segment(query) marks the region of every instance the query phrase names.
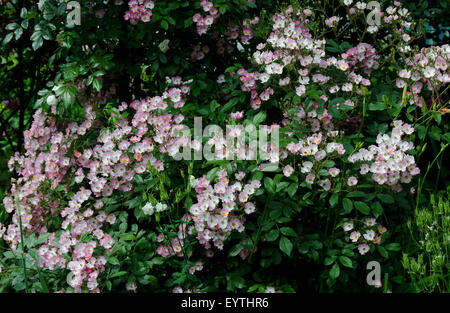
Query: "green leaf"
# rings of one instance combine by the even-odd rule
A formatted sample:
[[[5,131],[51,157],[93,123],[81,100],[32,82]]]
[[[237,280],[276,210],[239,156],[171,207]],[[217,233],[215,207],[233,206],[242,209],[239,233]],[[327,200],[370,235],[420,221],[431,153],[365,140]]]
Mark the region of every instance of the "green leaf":
[[[246,5],[251,8],[256,8],[256,4],[247,0],[246,2],[245,0],[245,5]]]
[[[221,108],[220,112],[222,112],[222,113],[227,111],[234,107],[238,102],[240,100],[236,97],[235,97],[231,99]],[[192,21],[192,18],[191,19]]]
[[[140,283],[146,285],[150,284],[152,285],[156,285],[158,280],[155,276],[151,275],[145,275],[143,276],[138,277],[139,284]]]
[[[33,32],[33,33],[30,38],[31,41],[36,41],[38,38],[42,36],[42,32],[40,31],[37,31]]]
[[[67,4],[65,3],[61,3],[58,8],[57,10],[57,14],[58,16],[62,16],[65,12],[67,9]]]
[[[270,194],[274,194],[275,192],[275,190],[273,184],[273,180],[271,178],[267,177],[265,177],[264,180],[264,186],[267,192],[272,193]]]
[[[140,196],[138,196],[125,202],[124,204],[130,208],[136,208],[142,201],[142,197]]]
[[[45,293],[49,293],[49,291],[46,280],[42,272],[39,268],[38,266],[37,268],[39,277],[39,281],[42,287],[43,292]]]
[[[328,266],[334,263],[337,257],[338,256],[329,256],[325,258],[324,261],[324,265],[327,266]]]
[[[288,188],[287,191],[290,197],[293,198],[298,188],[298,184],[296,183],[291,183]]]
[[[433,117],[435,121],[436,121],[439,126],[441,123],[442,118],[439,112],[432,112]]]
[[[113,265],[120,265],[120,263],[118,259],[116,259],[118,258],[113,256],[108,258],[108,262]]]
[[[206,176],[206,179],[210,181],[214,181],[213,180],[216,176],[217,172],[221,169],[218,167],[216,167],[214,168],[209,171],[208,172]]]
[[[263,110],[262,112],[260,112],[254,116],[253,121],[253,125],[254,123],[256,127],[257,126],[266,119],[266,114]]]
[[[389,258],[387,257],[389,256],[387,251],[384,247],[380,246],[377,246],[377,249],[381,255],[385,258]]]
[[[180,4],[177,2],[171,2],[168,4],[168,8],[171,10],[173,10],[179,8]]]
[[[101,92],[102,87],[102,83],[100,79],[99,78],[95,78],[92,83],[95,90],[99,92],[100,90]]]
[[[161,23],[161,27],[166,30],[168,30],[168,26],[169,26],[168,22],[166,20],[162,20]]]
[[[340,268],[338,264],[339,263],[334,263],[334,264],[329,273],[330,278],[335,279],[337,279],[339,277],[340,273]]]
[[[120,237],[122,239],[120,240],[129,241],[135,241],[136,239],[136,238],[133,234],[127,233],[125,234]]]
[[[242,249],[242,244],[240,243],[236,245],[231,248],[229,254],[230,257],[233,257],[239,254]]]
[[[99,70],[95,72],[94,71],[93,76],[97,77],[104,76],[106,74],[105,71],[101,70]]]
[[[152,259],[151,262],[154,265],[160,265],[164,263],[164,258],[160,257],[156,257]]]
[[[55,12],[53,11],[44,11],[44,12],[43,16],[45,20],[49,21],[52,20],[55,15]]]
[[[128,272],[126,271],[120,271],[118,272],[117,272],[113,274],[110,276],[109,277],[109,278],[113,278],[122,276],[128,274]]]
[[[349,268],[353,268],[351,259],[346,256],[340,256],[339,259],[340,263],[344,266]]]
[[[18,28],[19,26],[19,24],[15,23],[11,23],[7,25],[6,25],[5,29],[8,30],[14,30]]]
[[[369,206],[365,203],[360,201],[356,201],[355,203],[354,201],[355,208],[362,213],[366,215],[368,215],[370,214],[370,210]]]
[[[268,165],[270,166],[266,166],[260,170],[263,172],[275,172],[279,170],[279,167],[276,165]]]
[[[276,187],[276,192],[279,192],[289,186],[290,183],[288,182],[281,182],[277,184]]]
[[[67,106],[73,103],[75,99],[76,93],[77,95],[77,90],[74,86],[68,85],[67,85],[63,87],[62,98],[65,105]]]
[[[17,28],[14,33],[16,41],[17,40],[21,38],[19,37],[21,37],[23,33],[23,29],[21,28]]]
[[[351,192],[347,194],[347,197],[351,198],[358,197],[364,197],[367,195],[364,192],[360,191],[353,191],[355,192]]]
[[[336,107],[330,106],[329,105],[328,110],[333,117],[335,118],[339,118],[340,116],[340,111],[335,108]]]
[[[35,243],[36,245],[40,245],[47,241],[48,237],[50,237],[50,233],[43,233],[45,234],[41,234],[37,239]]]
[[[337,204],[337,203],[339,199],[339,194],[337,193],[335,193],[330,197],[329,202],[332,208],[333,207]]]
[[[275,221],[279,219],[282,214],[282,210],[280,209],[275,209],[270,212],[269,216],[272,220],[276,220]]]
[[[34,42],[33,40],[32,47],[34,51],[35,49],[35,51],[40,48],[43,44],[43,39],[40,35]]]
[[[6,35],[3,41],[3,45],[5,45],[10,42],[13,37],[14,33],[10,33]]]
[[[419,137],[419,139],[423,140],[426,134],[427,130],[423,125],[418,125],[416,126],[415,127],[416,131]]]
[[[370,103],[368,107],[370,109],[368,110],[375,111],[379,111],[386,110],[386,104],[382,102],[378,102],[380,103]]]
[[[326,43],[335,48],[336,48],[338,51],[340,47],[339,46],[337,42],[331,39],[326,39]]]
[[[291,228],[289,227],[282,227],[281,229],[280,227],[280,232],[284,235],[288,236],[295,237],[297,236],[296,232]]]
[[[434,126],[433,126],[430,132],[429,131],[429,135],[433,140],[440,141],[440,136],[441,130],[438,128]]]
[[[57,11],[56,7],[49,1],[46,1],[44,4],[44,9],[43,16],[45,20],[50,21],[56,15]]]
[[[347,214],[351,212],[353,208],[353,205],[351,200],[347,198],[345,198],[342,200],[342,204],[344,209],[344,214]]]
[[[278,238],[279,234],[279,231],[276,229],[271,230],[269,233],[267,233],[265,237],[267,241],[272,242],[270,241],[274,241]]]
[[[258,172],[254,172],[253,177],[252,175],[252,180],[258,180],[260,181],[262,179],[263,175],[264,174],[260,171],[256,171]]]
[[[286,237],[282,236],[280,239],[279,246],[280,250],[282,251],[289,256],[290,256],[293,248],[293,245],[291,241]]]
[[[21,26],[23,29],[27,29],[29,25],[29,24],[28,20],[24,20],[21,22]]]
[[[383,214],[383,208],[379,202],[377,201],[372,204],[372,211],[375,217],[377,218]]]
[[[319,240],[315,240],[311,242],[312,247],[317,250],[320,249],[324,248],[323,247],[323,246],[322,242],[318,241]]]
[[[24,19],[26,18],[27,14],[28,13],[26,8],[24,7],[21,9],[20,16],[23,20]]]
[[[395,201],[394,197],[388,194],[377,194],[376,196],[384,203],[391,204],[395,202]]]
[[[399,243],[390,243],[385,246],[386,249],[390,251],[400,251],[401,249],[401,247]]]

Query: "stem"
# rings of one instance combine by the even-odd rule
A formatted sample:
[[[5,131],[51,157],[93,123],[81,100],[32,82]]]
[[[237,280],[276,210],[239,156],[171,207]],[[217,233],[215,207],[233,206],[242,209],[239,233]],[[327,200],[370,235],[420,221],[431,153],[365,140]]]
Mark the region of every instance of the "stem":
[[[441,173],[442,163],[444,155],[444,153],[440,158],[440,160],[437,165],[438,167],[438,173],[436,177],[435,186],[436,187],[434,189],[436,194],[437,190],[439,180]]]
[[[26,265],[24,255],[25,252],[24,247],[24,243],[23,232],[22,228],[21,215],[19,211],[19,226],[21,239],[22,257],[22,262],[24,275],[25,285],[25,290],[27,294],[28,292],[28,283],[27,285],[28,280],[26,270]]]
[[[358,133],[358,138],[361,133],[365,118],[366,112],[366,97],[364,97],[363,100],[363,114],[360,126]]]
[[[17,150],[21,153],[23,150],[24,130],[24,123],[26,106],[25,102],[24,77],[25,77],[24,72],[23,56],[24,52],[23,41],[23,36],[19,41],[18,54],[18,78],[19,100],[20,101],[19,108],[19,122],[18,131]],[[23,7],[23,1],[19,1],[19,7]]]
[[[449,144],[444,144],[446,145],[441,146],[441,150],[431,163],[429,164],[426,172],[422,179],[420,179],[418,189],[416,203],[416,211],[419,205],[420,197],[423,186],[423,185],[428,174],[433,165],[441,154],[446,148],[448,145]]]
[[[255,241],[253,245],[252,250],[250,254],[248,262],[251,263],[251,260],[261,236],[261,230],[262,226],[260,225],[257,232]],[[265,208],[264,208],[262,221],[264,221],[267,219],[268,209],[269,204],[271,203],[274,197],[274,194],[269,194],[268,200],[265,205]]]

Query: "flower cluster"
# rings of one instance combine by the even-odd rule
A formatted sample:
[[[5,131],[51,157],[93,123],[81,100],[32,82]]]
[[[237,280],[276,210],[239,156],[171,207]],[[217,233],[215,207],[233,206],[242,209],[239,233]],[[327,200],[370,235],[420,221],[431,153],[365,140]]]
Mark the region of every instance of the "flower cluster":
[[[240,41],[244,45],[249,43],[249,42],[253,37],[253,32],[251,26],[251,25],[255,25],[259,23],[259,17],[255,17],[252,19],[244,19],[241,32]],[[224,35],[231,40],[235,40],[239,38],[239,29],[240,29],[239,25],[231,24],[228,27],[227,31]]]
[[[375,53],[374,48],[368,44],[362,44],[350,49],[339,58],[333,57],[326,58],[325,40],[315,40],[310,32],[308,25],[311,12],[305,10],[294,13],[294,8],[290,7],[283,12],[272,17],[273,23],[272,31],[266,41],[257,45],[257,50],[253,55],[253,61],[262,67],[263,71],[250,72],[244,69],[238,70],[242,90],[251,93],[250,105],[256,110],[260,108],[261,102],[269,100],[273,90],[266,85],[272,85],[271,78],[275,79],[279,86],[292,86],[297,96],[302,97],[306,95],[310,85],[315,84],[321,89],[327,89],[334,94],[341,91],[351,106],[355,102],[348,98],[354,94],[361,95],[362,91],[360,86],[370,86],[370,81],[363,76],[379,66],[377,61],[378,57]],[[340,86],[332,82],[328,69],[335,67],[345,75],[346,79]],[[261,92],[257,93],[258,83],[264,85]]]
[[[67,202],[58,200],[50,194],[58,191],[57,186],[61,192],[67,188],[66,175],[76,163],[74,159],[69,153],[72,141],[85,134],[93,125],[95,114],[90,106],[86,106],[86,119],[80,126],[75,123],[70,124],[64,133],[57,126],[54,119],[44,114],[39,109],[35,114],[32,126],[25,134],[25,144],[26,152],[24,156],[16,154],[9,162],[10,170],[16,169],[22,175],[12,186],[13,197],[5,197],[3,201],[6,209],[10,213],[14,212],[13,223],[8,226],[4,239],[10,243],[13,251],[20,240],[19,222],[26,234],[35,233],[39,235],[47,232],[46,221],[48,214],[60,215],[63,219],[61,226],[62,232],[58,239],[55,238],[55,233],[51,233],[47,241],[38,248],[40,258],[38,266],[50,269],[68,267],[71,271],[69,283],[76,291],[80,291],[84,281],[89,291],[99,291],[97,287],[97,275],[103,271],[103,267],[106,262],[103,257],[93,257],[94,250],[98,245],[107,250],[115,243],[111,237],[102,231],[104,222],[112,224],[116,221],[113,214],[108,215],[103,211],[95,211],[88,207],[82,207],[89,199],[93,191],[83,188],[67,198]],[[86,243],[80,241],[84,233],[93,233],[97,240]],[[71,261],[67,263],[65,255],[70,254]],[[97,210],[102,207],[97,205]]]
[[[198,241],[207,249],[211,248],[211,240],[216,248],[223,249],[223,242],[231,231],[235,230],[242,232],[244,229],[245,214],[250,214],[256,211],[255,203],[248,201],[251,197],[261,186],[261,182],[256,179],[244,185],[241,182],[246,175],[242,172],[234,174],[237,181],[231,184],[231,178],[223,168],[217,172],[214,184],[207,180],[205,175],[198,179],[192,180],[191,184],[197,193],[197,203],[193,204],[190,209],[190,214],[193,221]]]
[[[218,55],[222,55],[226,52],[229,54],[233,52],[235,49],[231,44],[227,43],[227,42],[224,37],[220,38],[219,38],[216,43],[216,52]]]
[[[379,68],[379,64],[376,60],[380,58],[380,56],[376,54],[375,48],[369,44],[365,43],[361,43],[356,46],[347,50],[347,52],[342,55],[343,59],[347,61],[348,65],[351,67],[356,66],[363,70],[365,74],[369,74],[372,70]]]
[[[192,230],[186,232],[186,228],[191,219],[189,215],[184,215],[181,220],[181,222],[178,226],[178,233],[171,232],[167,234],[161,233],[157,236],[157,241],[162,244],[155,250],[159,255],[165,258],[170,256],[174,256],[183,257],[184,255],[184,246],[185,240],[187,236],[192,234]]]
[[[394,31],[394,37],[400,38],[402,43],[407,43],[412,39],[407,32],[414,27],[415,23],[411,20],[409,11],[405,8],[402,8],[400,1],[394,1],[392,6],[386,8],[385,12],[379,12],[380,18],[383,17],[380,21],[380,25],[371,25],[367,27],[367,32],[371,34],[375,34],[382,28],[391,26]],[[357,1],[354,6],[348,9],[348,19],[358,19],[361,15],[367,18],[367,11],[369,8],[366,2],[361,1]],[[409,45],[404,45],[399,49],[403,52],[409,51],[410,49]],[[350,0],[345,0],[344,4],[349,6],[354,2]]]
[[[387,232],[387,228],[376,222],[376,218],[366,218],[360,228],[356,229],[353,221],[349,221],[344,223],[342,227],[344,231],[348,233],[348,232],[352,231],[349,235],[348,239],[358,247],[358,252],[362,255],[366,254],[370,249],[370,244],[380,244],[382,239],[382,235]]]
[[[7,165],[19,175],[11,186],[11,195],[4,197],[3,203],[12,221],[6,228],[0,222],[0,235],[15,251],[20,243],[22,229],[25,236],[46,237],[35,246],[39,256],[38,268],[67,272],[68,291],[83,292],[99,292],[107,261],[116,244],[112,231],[118,218],[122,235],[124,214],[118,214],[115,206],[108,207],[109,200],[124,193],[133,193],[136,183],[144,179],[139,175],[159,176],[168,166],[166,157],[178,155],[180,148],[201,149],[201,142],[192,139],[181,122],[186,118],[181,112],[193,112],[190,106],[183,108],[191,87],[179,76],[172,76],[156,86],[169,86],[161,95],[119,104],[116,110],[107,99],[115,94],[115,87],[89,98],[77,97],[84,105],[84,116],[70,124],[57,113],[58,98],[52,94],[46,99],[51,111],[36,110],[30,129],[24,133],[25,154],[14,154]],[[337,192],[357,189],[361,177],[354,174],[359,170],[361,175],[370,174],[374,181],[399,192],[402,188],[400,183],[409,183],[420,171],[413,156],[407,153],[414,148],[413,143],[401,138],[414,132],[413,126],[394,120],[391,134],[379,134],[374,145],[356,151],[347,158],[349,162],[359,164],[351,168],[341,166],[346,154],[343,128],[337,128],[336,109],[350,110],[358,104],[365,88],[370,85],[369,75],[383,63],[372,44],[360,43],[337,56],[331,56],[325,48],[327,41],[322,38],[314,38],[310,21],[314,17],[311,10],[289,8],[272,16],[272,28],[267,40],[258,44],[251,58],[255,71],[240,65],[229,75],[240,82],[240,89],[249,94],[251,108],[256,111],[275,97],[283,113],[281,151],[270,145],[263,149],[272,162],[282,162],[284,178],[279,173],[274,177],[286,180],[276,186],[277,192],[287,192],[291,198],[298,199],[297,186],[322,190],[321,202],[332,188]],[[255,196],[263,194],[260,180],[250,179],[244,171],[236,170],[237,164],[231,161],[226,166],[215,168],[206,175],[189,170],[189,185],[180,192],[173,188],[160,199],[145,197],[147,203],[133,212],[149,217],[153,215],[158,224],[161,212],[172,213],[169,195],[186,196],[195,191],[195,201],[186,198],[184,216],[157,228],[157,242],[156,253],[164,258],[171,256],[186,259],[193,255],[189,239],[194,239],[207,257],[212,257],[216,249],[221,250],[232,232],[244,232],[246,219],[257,210]],[[223,34],[217,29],[207,32],[220,16],[219,11],[210,0],[201,0],[200,6],[207,15],[195,14],[193,20],[200,36],[206,34],[216,41],[195,42],[191,55],[191,62],[203,60],[216,45],[218,54],[239,50],[253,38],[252,26],[260,23],[258,18],[244,19],[242,23],[230,24]],[[450,45],[425,49],[409,61],[399,74],[398,87],[410,86],[415,104],[425,83],[431,91],[439,89],[450,81],[448,71]],[[365,255],[375,245],[380,243],[387,230],[372,217],[361,222],[345,219],[342,227],[360,255]],[[408,11],[395,2],[382,14],[384,23],[392,26],[396,37],[402,36],[402,52],[407,51],[410,38],[405,29],[411,27]],[[229,147],[220,132],[210,138],[202,137],[214,148],[216,157],[223,160],[236,152],[241,160],[251,160],[253,151],[248,147]],[[149,0],[130,0],[124,18],[132,24],[150,21],[155,2]],[[242,138],[244,126],[252,116],[237,106],[227,111],[225,120],[231,123],[228,133],[232,139]],[[325,18],[326,31],[335,32],[346,17],[353,19],[364,12],[366,4],[360,1],[344,0],[350,16]],[[184,271],[192,275],[203,269],[203,261],[185,263]],[[163,38],[158,47],[162,54],[175,47],[176,43]],[[244,260],[251,254],[241,235],[240,257]],[[273,114],[268,132],[272,134],[281,126],[272,121],[278,116]],[[131,292],[137,292],[138,283],[129,281],[124,288]],[[197,291],[189,281],[190,290],[180,286],[173,288],[173,292]],[[76,86],[81,95],[87,89],[86,80]],[[223,93],[234,95],[234,85],[223,87]],[[277,292],[274,287],[261,285],[260,291]],[[223,73],[217,79],[218,85],[227,82]],[[376,33],[379,26],[370,26],[367,32]],[[355,114],[349,114],[340,121],[351,120]],[[102,18],[106,11],[99,10],[96,14]]]
[[[196,44],[198,45],[194,46],[193,50],[190,55],[191,60],[194,61],[198,61],[203,59],[210,51],[210,49],[208,45],[204,45],[202,47],[200,44]]]
[[[202,0],[200,3],[201,7],[202,7],[204,12],[209,13],[204,18],[200,13],[196,13],[193,17],[193,22],[196,23],[197,28],[197,32],[200,36],[207,33],[208,30],[215,21],[219,18],[220,14],[218,9],[214,6],[212,2],[206,0]]]
[[[294,122],[300,122],[302,126],[306,127],[311,130],[311,135],[295,133],[289,131],[287,134],[292,137],[298,136],[300,139],[292,140],[286,145],[287,152],[280,159],[285,159],[290,155],[304,160],[298,165],[301,173],[306,175],[305,182],[309,184],[317,183],[326,191],[330,189],[332,185],[331,180],[339,175],[340,171],[338,168],[332,167],[327,171],[323,171],[323,161],[332,159],[338,155],[345,155],[345,150],[342,144],[337,141],[339,132],[334,129],[331,116],[325,108],[322,113],[318,113],[319,104],[316,104],[307,114],[301,105],[295,107],[295,113],[292,117],[285,113],[286,119],[282,121],[285,126],[288,126]],[[291,165],[285,165],[283,172],[286,177],[292,176],[294,169]],[[355,181],[351,180],[352,184]]]
[[[124,19],[131,22],[131,24],[136,25],[140,21],[146,23],[151,21],[152,11],[154,7],[154,2],[151,0],[131,0],[128,2],[129,10],[125,12]]]
[[[208,139],[205,148],[205,157],[223,160],[228,159],[226,160],[234,159],[235,156],[240,160],[256,160],[258,159],[262,161],[270,160],[270,162],[274,163],[279,161],[279,150],[278,146],[274,141],[262,146],[258,149],[254,149],[254,145],[256,144],[256,138],[250,135],[251,130],[245,128],[244,123],[238,124],[233,124],[240,122],[239,120],[243,118],[243,113],[241,112],[230,113],[232,125],[227,125],[227,131],[225,137],[222,131],[217,129],[213,130],[207,135]],[[274,123],[270,126],[264,126],[261,130],[269,136],[275,133],[280,126]],[[250,141],[249,144],[244,143],[247,133],[250,137]]]
[[[362,87],[369,87],[371,83],[367,76],[373,70],[379,68],[379,57],[376,53],[374,47],[366,43],[361,43],[337,57],[328,57],[325,48],[325,40],[313,38],[309,25],[312,14],[310,9],[296,10],[289,6],[287,9],[272,16],[273,25],[272,30],[266,41],[257,45],[257,51],[253,53],[253,61],[264,70],[251,72],[245,69],[241,69],[239,75],[243,91],[251,92],[250,104],[254,110],[260,109],[262,99],[257,91],[259,83],[263,84],[263,90],[272,84],[271,79],[275,79],[279,86],[286,86],[287,91],[294,90],[297,96],[302,97],[308,95],[308,89],[317,89],[327,90],[332,94],[340,93],[345,99],[346,106],[353,107],[358,97],[363,94]],[[394,30],[397,37],[405,44],[411,39],[405,29],[413,27],[414,22],[408,22],[409,15],[408,10],[399,7],[398,3],[393,7],[389,7],[384,15],[384,27],[399,28]],[[338,84],[330,75],[332,68],[337,68],[347,77]],[[326,24],[331,27],[335,27],[341,18],[335,16],[326,20]],[[365,6],[359,1],[356,5],[359,13],[363,14]],[[236,27],[231,27],[228,32],[234,37],[238,36]],[[378,26],[370,26],[372,32],[378,31]],[[402,48],[403,52],[408,51],[409,47],[404,44]],[[266,92],[265,99],[269,98]]]
[[[38,247],[40,259],[39,266],[50,269],[67,267],[70,271],[68,283],[78,293],[85,287],[92,292],[98,291],[97,276],[103,272],[106,261],[103,255],[113,247],[115,240],[107,233],[108,227],[116,222],[116,216],[112,213],[108,214],[101,208],[105,205],[100,197],[110,197],[115,190],[129,191],[133,189],[132,181],[135,175],[147,172],[151,170],[160,171],[164,170],[164,165],[154,154],[168,154],[171,148],[192,144],[185,141],[183,136],[175,133],[184,116],[161,113],[171,106],[176,109],[184,106],[184,99],[190,90],[180,77],[172,77],[169,82],[181,88],[172,87],[160,96],[134,101],[129,105],[123,102],[119,107],[119,112],[134,108],[135,112],[130,121],[119,113],[113,131],[109,128],[100,129],[96,113],[91,105],[85,106],[85,120],[79,124],[74,122],[64,126],[58,122],[56,106],[51,106],[51,114],[44,114],[40,108],[36,111],[31,128],[25,132],[24,145],[26,151],[24,155],[15,154],[8,163],[11,171],[15,170],[21,175],[12,185],[10,197],[4,197],[3,202],[8,213],[13,213],[12,221],[5,233],[4,229],[0,229],[4,238],[14,251],[20,241],[20,222],[26,236],[48,233],[47,224],[48,214],[62,218],[60,233],[55,239],[55,233],[51,233],[47,241]],[[78,141],[93,133],[98,134],[95,146],[79,145]],[[154,209],[160,211],[165,209],[164,204],[157,204]],[[81,240],[91,234],[91,240],[87,242]]]
[[[379,134],[376,141],[377,145],[371,145],[368,149],[362,148],[356,153],[349,156],[348,161],[352,163],[361,162],[360,167],[360,173],[364,175],[370,172],[374,181],[381,185],[385,184],[389,186],[395,191],[400,192],[402,189],[400,183],[411,183],[412,177],[420,173],[420,169],[416,166],[414,156],[405,153],[414,148],[414,143],[402,140],[402,135],[410,135],[414,132],[414,128],[410,125],[399,120],[395,120],[391,135],[383,134]]]
[[[162,203],[159,202],[154,205],[152,203],[148,202],[142,208],[143,213],[150,216],[154,214],[155,213],[159,213],[164,211],[168,209],[168,207],[166,204]]]
[[[332,28],[337,27],[338,24],[341,19],[342,18],[335,16],[333,16],[325,20],[325,24],[329,27]]]
[[[436,46],[421,49],[420,53],[416,54],[412,59],[406,59],[406,68],[400,70],[396,84],[397,88],[404,88],[406,85],[408,89],[407,95],[409,95],[409,103],[413,105],[422,106],[420,94],[423,89],[424,85],[426,85],[427,89],[436,93],[444,86],[450,82],[450,45],[447,44],[440,47]]]
[[[232,112],[230,115],[232,119],[239,120],[243,118],[244,116],[244,112],[242,111],[239,112],[239,111],[235,112]]]

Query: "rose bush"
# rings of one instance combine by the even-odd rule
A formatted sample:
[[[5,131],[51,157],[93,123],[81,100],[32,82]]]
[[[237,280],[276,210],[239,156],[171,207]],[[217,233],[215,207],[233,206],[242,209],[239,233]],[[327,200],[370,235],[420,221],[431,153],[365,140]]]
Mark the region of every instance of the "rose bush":
[[[450,45],[422,48],[414,42],[422,37],[420,22],[412,20],[410,12],[395,0],[382,8],[380,25],[368,25],[366,17],[370,12],[365,1],[307,1],[284,4],[269,0],[197,1],[80,1],[80,25],[67,23],[68,1],[14,1],[2,3],[2,78],[3,112],[20,112],[18,133],[1,141],[10,157],[7,166],[14,175],[2,200],[3,210],[0,216],[0,244],[2,248],[0,289],[32,292],[183,292],[234,291],[255,292],[410,291],[407,263],[398,256],[415,253],[415,245],[405,224],[419,206],[425,206],[433,189],[449,190],[444,155],[450,138],[447,120]],[[366,284],[366,264],[374,260],[382,263],[383,275],[372,287]],[[196,134],[198,116],[203,126],[214,125],[227,130],[227,141],[216,127]],[[257,148],[254,138],[280,138]],[[2,131],[8,131],[7,120],[2,117]]]

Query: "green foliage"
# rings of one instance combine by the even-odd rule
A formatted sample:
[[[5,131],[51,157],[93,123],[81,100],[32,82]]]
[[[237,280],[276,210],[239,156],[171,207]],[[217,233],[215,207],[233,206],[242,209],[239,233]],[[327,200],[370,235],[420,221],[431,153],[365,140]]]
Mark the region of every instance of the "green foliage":
[[[193,129],[193,117],[200,116],[209,123],[222,126],[237,122],[230,119],[230,112],[244,111],[243,125],[281,124],[280,144],[283,150],[292,139],[305,140],[313,131],[298,117],[289,124],[278,123],[284,118],[299,114],[298,104],[309,110],[317,105],[317,113],[322,114],[325,108],[342,131],[337,136],[346,150],[342,155],[329,155],[313,169],[322,178],[330,178],[329,170],[334,167],[342,169],[331,189],[307,183],[301,170],[302,161],[292,158],[293,175],[285,175],[278,165],[257,169],[258,162],[220,160],[204,162],[164,160],[165,170],[161,173],[154,170],[133,177],[133,190],[102,198],[105,212],[116,217],[116,222],[104,230],[114,238],[115,245],[107,252],[99,246],[94,256],[106,255],[105,271],[99,274],[100,291],[123,292],[125,287],[135,283],[142,292],[168,292],[177,287],[204,292],[264,292],[268,285],[285,292],[309,291],[320,292],[380,292],[366,284],[366,264],[372,260],[380,261],[384,278],[382,291],[406,292],[450,292],[448,274],[449,218],[448,192],[449,172],[445,159],[450,138],[447,88],[439,93],[431,91],[425,94],[422,107],[407,104],[412,97],[394,86],[397,75],[404,65],[404,56],[389,36],[377,37],[366,32],[364,21],[354,20],[355,32],[324,27],[324,17],[346,13],[347,8],[331,6],[331,1],[302,1],[301,8],[312,8],[312,17],[320,16],[310,25],[314,38],[325,38],[327,56],[339,56],[360,42],[368,42],[384,53],[379,68],[368,75],[370,85],[351,95],[357,100],[354,107],[344,105],[344,97],[322,99],[328,93],[323,86],[310,83],[303,98],[287,87],[278,86],[274,96],[258,110],[249,109],[249,93],[242,90],[238,70],[257,71],[256,65],[249,60],[258,42],[266,40],[271,30],[271,16],[285,6],[270,0],[253,2],[216,0],[212,1],[222,15],[208,35],[199,36],[192,18],[195,13],[201,12],[200,1],[156,1],[150,22],[133,25],[122,17],[128,4],[114,5],[112,1],[80,1],[83,18],[81,25],[67,27],[67,4],[46,0],[41,8],[29,1],[19,8],[17,0],[0,6],[0,53],[0,131],[6,135],[0,137],[0,200],[7,196],[13,182],[6,162],[13,154],[24,150],[24,134],[38,108],[49,113],[51,99],[57,99],[58,129],[67,129],[69,123],[82,121],[88,104],[93,106],[100,118],[87,135],[72,142],[68,155],[95,146],[98,135],[114,128],[122,118],[130,118],[130,111],[119,111],[121,103],[161,94],[171,87],[166,78],[179,75],[189,82],[190,95],[184,106],[175,113],[183,114],[187,126]],[[261,181],[262,187],[254,195],[255,213],[245,218],[245,231],[232,233],[224,239],[224,249],[206,249],[198,243],[195,229],[184,241],[182,256],[161,257],[157,251],[159,246],[177,238],[180,227],[188,229],[195,223],[181,220],[196,201],[197,193],[191,182],[202,175],[212,183],[222,169],[228,172],[241,171],[253,180]],[[415,148],[408,152],[415,157],[421,171],[420,178],[399,192],[377,183],[368,175],[360,177],[357,186],[347,184],[348,177],[360,169],[347,158],[375,142],[378,133],[387,133],[393,120],[409,121],[416,131],[411,138]],[[0,292],[53,292],[67,288],[69,270],[65,268],[48,269],[39,266],[39,247],[54,233],[56,242],[61,235],[59,210],[70,204],[65,202],[46,217],[49,232],[37,236],[33,233],[25,234],[14,250],[0,238]],[[244,19],[260,17],[260,23],[254,27],[254,39],[240,50],[235,41],[225,41],[231,51],[221,55],[211,50],[202,60],[193,60],[191,56],[195,46],[217,48],[217,36],[225,33],[232,22],[241,27]],[[369,229],[365,222],[372,217],[387,227],[378,244],[370,244],[367,254],[361,253],[343,226],[353,223],[353,230]],[[42,185],[48,199],[64,199],[80,189],[69,172],[66,184],[53,188]],[[410,3],[415,15],[443,14],[446,4],[442,1],[432,10],[429,1],[420,1],[420,5]],[[148,216],[143,210],[145,204],[168,203],[171,209]],[[0,202],[0,229],[13,221]],[[344,80],[341,72],[330,69],[328,74],[337,84]],[[198,260],[202,260],[203,269],[193,272]],[[169,43],[167,52],[159,47],[166,39]],[[92,236],[80,237],[80,243],[92,241]],[[214,258],[205,258],[206,250],[214,251]],[[224,84],[217,84],[217,78],[224,73]],[[298,76],[298,69],[286,68],[292,73]],[[105,9],[104,18],[95,15]],[[414,40],[421,40],[420,32]],[[17,99],[18,107],[11,105]],[[301,4],[293,1],[296,8]]]
[[[449,221],[450,212],[449,197],[449,190],[430,195],[430,205],[415,210],[414,215],[407,223],[414,244],[408,252],[403,254],[402,265],[407,272],[411,290],[415,292],[432,292],[447,293],[450,291],[449,254],[450,226]]]

